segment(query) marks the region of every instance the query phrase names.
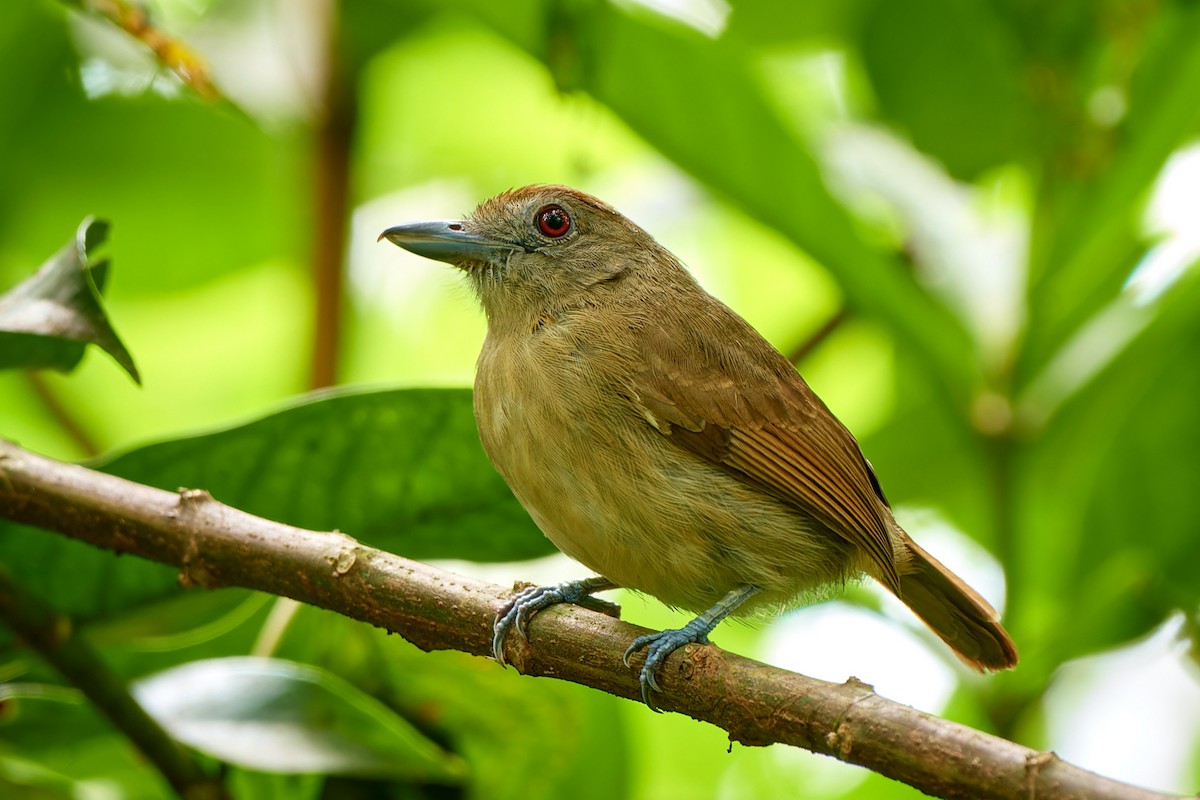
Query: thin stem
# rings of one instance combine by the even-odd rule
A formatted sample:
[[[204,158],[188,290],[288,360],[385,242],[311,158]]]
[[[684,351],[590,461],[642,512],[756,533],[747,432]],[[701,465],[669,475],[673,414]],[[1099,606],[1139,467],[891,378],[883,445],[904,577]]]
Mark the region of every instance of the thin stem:
[[[316,146],[313,183],[314,233],[311,272],[315,297],[315,319],[309,382],[312,389],[333,385],[337,379],[344,297],[344,266],[349,212],[349,186],[352,148],[357,111],[354,93],[349,90],[339,45],[337,3],[331,1],[326,9],[326,63],[316,126]]]
[[[84,456],[90,458],[99,455],[100,448],[90,433],[62,402],[39,372],[28,369],[25,374],[27,380],[44,407],[63,431],[80,450]]]
[[[852,315],[848,307],[844,306],[840,308],[807,338],[790,351],[787,356],[793,364],[798,364],[806,359]]]

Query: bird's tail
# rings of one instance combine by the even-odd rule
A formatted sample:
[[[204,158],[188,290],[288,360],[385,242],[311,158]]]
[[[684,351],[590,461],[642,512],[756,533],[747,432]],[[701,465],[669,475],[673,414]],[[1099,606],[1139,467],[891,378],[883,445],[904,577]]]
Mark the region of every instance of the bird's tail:
[[[1016,665],[1019,657],[1014,643],[1000,623],[999,615],[981,596],[904,534],[900,534],[912,557],[900,565],[900,599],[936,633],[966,664],[979,671],[1010,669]]]

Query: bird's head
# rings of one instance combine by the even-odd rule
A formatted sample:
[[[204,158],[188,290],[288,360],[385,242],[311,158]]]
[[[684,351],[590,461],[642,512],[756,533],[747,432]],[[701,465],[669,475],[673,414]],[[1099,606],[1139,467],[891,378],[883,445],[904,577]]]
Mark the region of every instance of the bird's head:
[[[389,228],[379,236],[416,254],[452,264],[467,273],[490,320],[579,305],[594,297],[604,284],[615,284],[628,276],[663,264],[669,272],[682,271],[673,257],[642,229],[598,199],[564,186],[531,186],[512,190],[484,202],[464,220],[410,223]]]

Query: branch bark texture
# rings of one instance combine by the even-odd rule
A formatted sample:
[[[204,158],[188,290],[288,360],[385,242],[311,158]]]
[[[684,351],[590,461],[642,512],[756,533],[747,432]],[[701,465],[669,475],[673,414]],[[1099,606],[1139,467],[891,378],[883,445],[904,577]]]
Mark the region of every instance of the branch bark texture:
[[[182,584],[210,588],[236,586],[264,591],[326,608],[397,633],[426,650],[454,649],[480,656],[490,655],[492,621],[508,590],[370,548],[343,534],[304,530],[268,521],[220,504],[202,491],[167,492],[39,456],[0,440],[0,516],[56,531],[116,552],[132,554],[179,568]],[[992,798],[1149,800],[1166,796],[1103,778],[1057,758],[890,701],[855,679],[837,685],[778,669],[708,646],[689,645],[671,656],[659,676],[665,694],[656,697],[659,707],[714,724],[727,731],[731,740],[748,745],[789,744],[866,767],[937,797],[988,800]],[[561,678],[634,700],[640,696],[636,670],[623,666],[621,656],[630,641],[646,630],[576,606],[556,606],[538,614],[529,626],[529,642],[510,635],[506,650],[507,660],[523,674]]]

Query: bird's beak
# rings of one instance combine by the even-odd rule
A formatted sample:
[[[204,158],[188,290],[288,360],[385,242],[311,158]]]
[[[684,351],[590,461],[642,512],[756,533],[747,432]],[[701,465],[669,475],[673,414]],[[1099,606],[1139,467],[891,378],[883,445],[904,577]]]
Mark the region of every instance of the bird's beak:
[[[381,233],[377,241],[385,238],[396,245],[421,256],[457,265],[466,261],[486,262],[495,260],[501,256],[522,249],[519,245],[490,239],[467,232],[465,223],[461,221],[434,221],[413,223],[391,227]]]

